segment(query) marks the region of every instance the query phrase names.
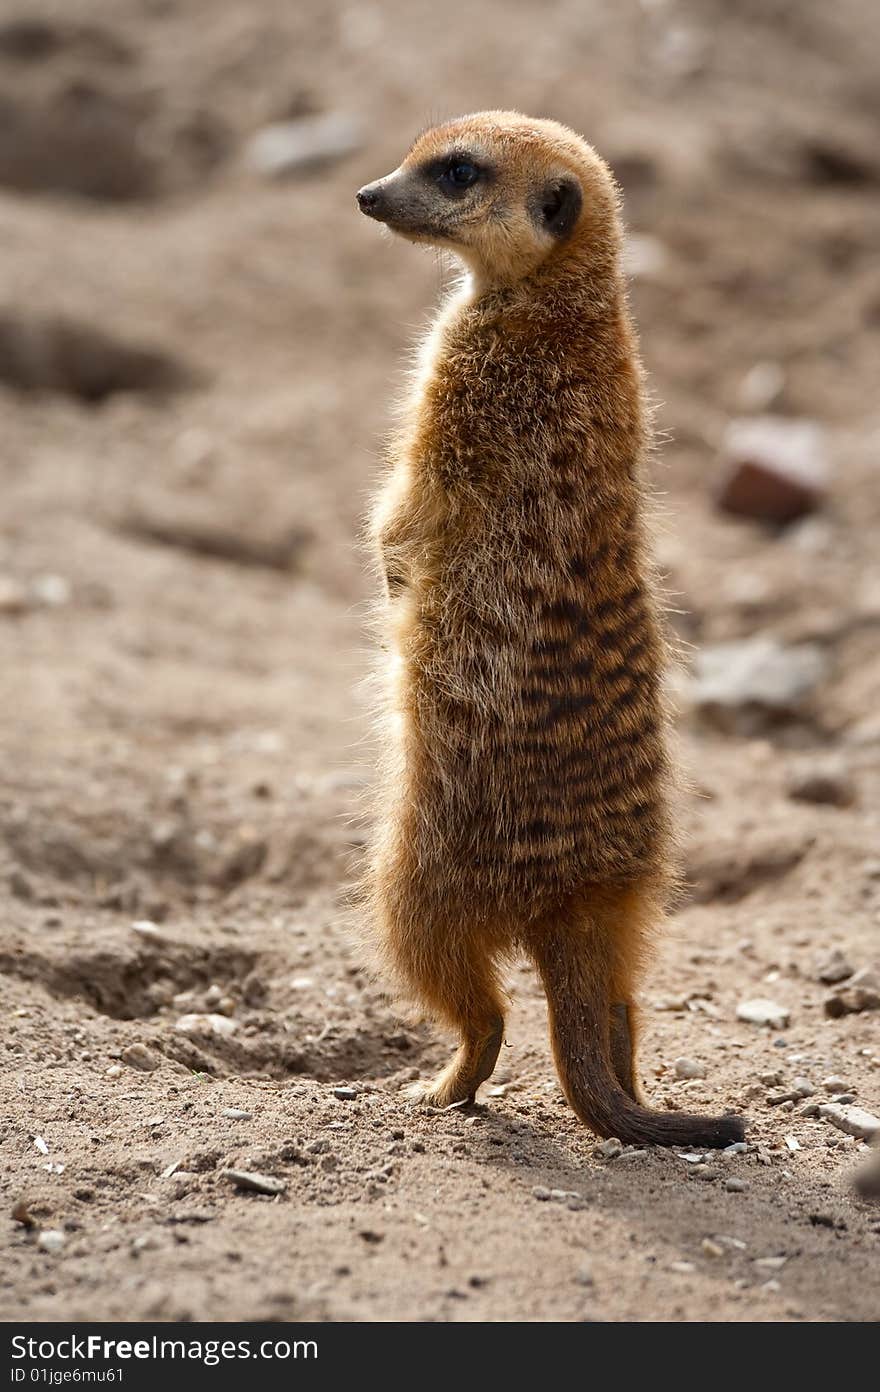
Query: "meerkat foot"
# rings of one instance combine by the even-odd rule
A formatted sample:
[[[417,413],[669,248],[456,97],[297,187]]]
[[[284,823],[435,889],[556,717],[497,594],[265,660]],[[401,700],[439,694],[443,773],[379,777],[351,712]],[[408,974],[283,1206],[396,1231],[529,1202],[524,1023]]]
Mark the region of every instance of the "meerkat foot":
[[[407,1096],[426,1105],[442,1108],[473,1100],[480,1085],[490,1077],[494,1069],[502,1042],[504,1025],[503,1018],[497,1017],[485,1032],[463,1041],[450,1064],[433,1080],[418,1081],[405,1091]]]

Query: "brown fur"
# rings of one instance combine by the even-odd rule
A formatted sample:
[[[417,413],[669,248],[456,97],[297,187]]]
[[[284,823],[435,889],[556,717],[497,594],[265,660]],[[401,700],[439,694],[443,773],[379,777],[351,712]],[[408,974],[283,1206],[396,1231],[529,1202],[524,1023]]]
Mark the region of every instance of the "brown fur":
[[[740,1121],[654,1113],[641,1105],[635,1068],[635,995],[650,935],[658,922],[671,877],[670,772],[661,684],[665,650],[651,570],[645,554],[641,468],[648,442],[639,360],[619,263],[621,229],[615,185],[604,163],[579,137],[557,124],[496,111],[466,118],[421,135],[398,171],[359,194],[364,208],[410,238],[452,248],[471,274],[442,309],[425,347],[372,526],[388,584],[390,754],[385,812],[371,867],[372,900],[385,960],[399,982],[462,1040],[452,1064],[422,1094],[438,1107],[470,1098],[492,1071],[502,1039],[504,1006],[497,973],[499,960],[523,947],[536,962],[547,991],[555,1056],[564,1089],[577,1114],[600,1134],[637,1142],[726,1144],[743,1134]],[[472,189],[450,196],[436,184],[445,160],[465,157],[492,171]],[[575,213],[573,224],[551,233],[542,220],[559,202],[562,189]]]

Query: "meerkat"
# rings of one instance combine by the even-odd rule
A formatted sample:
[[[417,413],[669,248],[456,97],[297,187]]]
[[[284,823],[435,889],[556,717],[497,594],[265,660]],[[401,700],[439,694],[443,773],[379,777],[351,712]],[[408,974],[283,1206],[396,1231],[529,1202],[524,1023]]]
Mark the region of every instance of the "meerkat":
[[[449,250],[464,264],[464,278],[441,308],[424,344],[371,525],[386,584],[389,734],[384,815],[374,848],[368,881],[381,952],[398,983],[461,1041],[451,1064],[419,1094],[437,1108],[468,1101],[494,1069],[503,1038],[505,997],[498,976],[504,960],[523,949],[535,962],[546,992],[554,1056],[564,1092],[577,1115],[599,1135],[641,1144],[724,1146],[743,1137],[742,1119],[655,1112],[644,1104],[636,1069],[636,988],[671,882],[670,763],[661,681],[665,658],[663,629],[644,538],[642,466],[649,438],[638,350],[620,264],[622,233],[617,188],[607,166],[584,140],[557,123],[494,110],[441,125],[419,136],[397,170],[358,191],[360,210],[410,240]]]

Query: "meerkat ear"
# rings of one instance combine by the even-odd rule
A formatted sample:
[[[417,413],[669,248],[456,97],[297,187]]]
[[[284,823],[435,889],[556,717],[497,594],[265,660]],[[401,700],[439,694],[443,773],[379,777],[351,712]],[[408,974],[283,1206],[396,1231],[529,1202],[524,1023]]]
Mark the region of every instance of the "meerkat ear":
[[[574,229],[583,206],[583,195],[579,181],[572,176],[561,176],[545,186],[535,201],[532,211],[533,215],[540,226],[558,240],[563,240],[569,236]]]

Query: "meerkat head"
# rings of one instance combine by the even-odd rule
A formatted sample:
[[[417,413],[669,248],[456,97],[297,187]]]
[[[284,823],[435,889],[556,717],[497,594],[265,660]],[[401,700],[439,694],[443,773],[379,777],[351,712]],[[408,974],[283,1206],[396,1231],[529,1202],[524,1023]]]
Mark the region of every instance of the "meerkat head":
[[[434,128],[419,136],[397,170],[357,191],[360,210],[410,240],[439,246],[457,253],[483,284],[509,283],[526,276],[548,260],[576,252],[598,264],[616,264],[620,241],[617,191],[612,175],[600,157],[577,134],[550,120],[533,120],[514,112],[482,112]]]

